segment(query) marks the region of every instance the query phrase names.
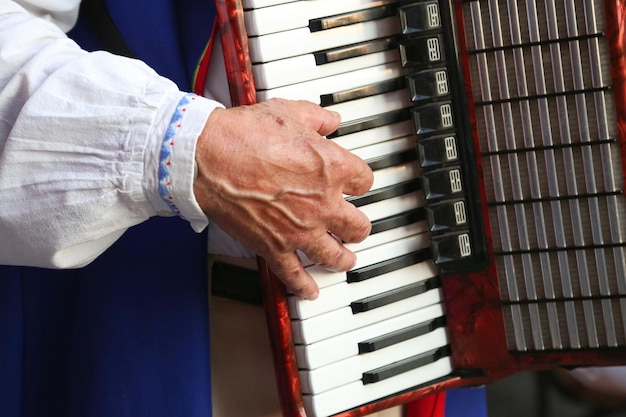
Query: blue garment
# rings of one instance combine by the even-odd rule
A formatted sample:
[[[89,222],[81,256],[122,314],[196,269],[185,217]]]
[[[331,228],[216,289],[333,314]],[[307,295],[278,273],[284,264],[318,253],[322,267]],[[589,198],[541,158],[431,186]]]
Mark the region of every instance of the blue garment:
[[[207,417],[211,415],[206,254],[206,235],[194,233],[188,223],[176,218],[154,218],[131,229],[96,261],[82,269],[60,271],[21,267],[0,267],[0,417]],[[113,18],[134,52],[161,74],[175,81],[181,89],[189,91],[196,64],[209,38],[214,18],[211,1],[179,0],[111,0],[109,6]],[[97,49],[97,43],[87,27],[80,22],[70,35],[87,49]]]
[[[453,389],[446,392],[446,400],[445,417],[485,417],[488,415],[486,394],[486,389],[483,387],[478,387],[476,388],[463,388]]]

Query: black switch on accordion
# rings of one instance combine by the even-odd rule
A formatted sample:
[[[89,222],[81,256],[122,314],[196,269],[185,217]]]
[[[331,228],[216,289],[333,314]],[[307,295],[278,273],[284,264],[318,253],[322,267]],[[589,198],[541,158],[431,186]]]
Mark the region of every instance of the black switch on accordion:
[[[399,0],[398,11],[402,35],[399,42],[399,49],[402,66],[410,71],[406,78],[410,97],[414,105],[411,112],[417,143],[416,147],[420,164],[423,170],[420,180],[426,201],[425,211],[431,234],[431,250],[433,259],[443,273],[482,271],[487,265],[486,246],[475,161],[472,136],[469,124],[462,69],[459,59],[454,17],[452,11],[451,0]]]

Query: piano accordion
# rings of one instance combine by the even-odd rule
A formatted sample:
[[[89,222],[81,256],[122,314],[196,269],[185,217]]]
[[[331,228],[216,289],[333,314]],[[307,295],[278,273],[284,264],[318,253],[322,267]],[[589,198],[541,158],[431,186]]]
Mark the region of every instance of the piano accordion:
[[[349,199],[371,218],[374,232],[364,242],[350,246],[357,254],[357,267],[347,273],[331,273],[314,266],[307,267],[322,289],[316,302],[301,302],[289,295],[261,261],[261,277],[283,413],[288,416],[357,416],[409,401],[440,390],[484,383],[520,370],[570,366],[626,364],[626,203],[623,196],[626,116],[625,0],[299,0],[217,0],[219,27],[233,105],[244,105],[276,97],[310,100],[342,113],[342,126],[328,138],[365,159],[374,171],[375,183],[369,194]]]

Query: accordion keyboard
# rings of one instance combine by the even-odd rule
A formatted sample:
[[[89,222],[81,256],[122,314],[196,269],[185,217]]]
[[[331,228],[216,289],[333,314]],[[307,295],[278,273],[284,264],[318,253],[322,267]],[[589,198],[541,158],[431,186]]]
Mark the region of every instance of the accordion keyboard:
[[[333,0],[286,2],[244,1],[246,25],[258,102],[276,97],[309,100],[342,114],[342,126],[329,139],[360,156],[369,163],[374,172],[374,186],[365,196],[348,198],[369,217],[373,225],[373,234],[362,243],[347,245],[357,254],[357,266],[347,273],[333,273],[312,265],[306,267],[320,287],[320,297],[314,302],[301,301],[294,297],[288,299],[305,406],[310,416],[331,415],[449,375],[451,368],[438,268],[433,261],[430,245],[431,234],[426,217],[426,198],[419,179],[422,173],[416,146],[416,136],[410,110],[414,106],[406,79],[407,69],[402,66],[398,45],[401,26],[395,1]],[[431,1],[432,20],[438,20],[438,1]]]

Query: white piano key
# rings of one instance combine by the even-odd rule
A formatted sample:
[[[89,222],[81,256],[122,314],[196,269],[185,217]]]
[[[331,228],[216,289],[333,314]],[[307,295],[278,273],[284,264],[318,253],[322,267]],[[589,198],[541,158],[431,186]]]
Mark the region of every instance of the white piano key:
[[[267,90],[263,90],[257,91],[257,99],[260,101],[265,101],[272,98],[281,98],[297,100],[308,100],[321,105],[320,95],[327,94],[348,90],[397,78],[402,76],[406,71],[398,67],[396,63],[391,62],[371,67],[367,67],[348,73],[343,73],[319,79],[315,79],[305,82]],[[404,90],[408,97],[408,91]]]
[[[329,416],[348,409],[400,392],[404,390],[430,382],[449,375],[452,371],[452,365],[449,357],[444,357],[435,362],[377,383],[364,385],[359,381],[316,395],[303,395],[307,416],[312,417]]]
[[[351,150],[370,145],[375,144],[380,142],[405,136],[409,136],[415,139],[414,127],[413,123],[410,119],[405,121],[399,122],[370,129],[364,130],[347,135],[338,137],[331,139],[340,146],[346,149]]]
[[[394,35],[400,32],[399,19],[395,16],[383,19],[365,22],[323,31],[311,33],[308,28],[302,28],[255,37],[248,38],[250,54],[253,63],[267,62],[313,52]]]
[[[252,9],[272,6],[287,3],[295,1],[293,0],[242,0],[242,4],[244,9]]]
[[[427,222],[425,220],[384,231],[379,233],[373,234],[368,237],[362,242],[345,244],[346,248],[356,253],[360,251],[404,238],[415,234],[427,232],[429,227]]]
[[[371,235],[361,242],[344,244],[347,248],[353,252],[357,252],[403,238],[420,233],[427,232],[429,227],[426,221],[424,220],[410,224],[395,228]],[[298,250],[298,255],[304,267],[310,267],[314,265],[312,261],[302,252]]]
[[[417,191],[382,201],[359,207],[359,208],[368,218],[372,222],[389,216],[397,214],[417,208],[425,206],[425,200],[422,191]]]
[[[430,236],[429,234],[417,234],[372,248],[356,253],[357,261],[354,269],[374,264],[381,261],[428,247]],[[316,282],[320,288],[323,288],[335,284],[346,281],[347,277],[346,272],[335,272],[329,271],[318,266],[311,266],[306,269]]]
[[[383,156],[401,152],[403,151],[415,149],[416,143],[416,138],[413,136],[407,136],[396,139],[388,140],[387,141],[374,144],[367,146],[363,146],[350,151],[362,159],[366,161]]]
[[[438,303],[422,308],[415,308],[408,312],[349,332],[339,334],[338,336],[307,345],[295,345],[298,368],[303,369],[316,369],[338,361],[346,359],[359,354],[358,343],[398,330],[443,316],[444,312],[442,304]]]
[[[289,296],[288,300],[291,319],[306,319],[344,307],[349,306],[351,302],[410,284],[418,283],[435,276],[439,273],[431,260],[413,265],[371,279],[353,283],[343,282],[320,289],[319,298],[314,302],[303,301],[294,296]]]
[[[418,337],[413,338],[377,351],[356,355],[349,358],[317,369],[299,371],[303,393],[310,394],[316,394],[361,380],[363,373],[398,361],[407,358],[427,352],[437,348],[447,346],[448,340],[445,328],[438,328],[430,332]]]
[[[412,162],[383,169],[374,172],[374,181],[371,190],[375,190],[412,179],[418,179],[422,171],[422,169],[417,161]]]
[[[341,116],[342,122],[347,122],[356,121],[364,118],[411,107],[412,103],[408,97],[408,93],[406,89],[375,95],[360,99],[329,106],[325,107],[326,109],[338,112]]]
[[[410,311],[439,303],[442,299],[441,289],[437,288],[421,294],[369,311],[357,314],[353,314],[349,306],[304,320],[295,320],[291,322],[294,342],[301,344],[310,344],[384,320]]]
[[[397,49],[388,51],[379,52],[342,60],[321,65],[316,65],[314,54],[308,54],[260,64],[253,65],[253,70],[255,86],[258,90],[272,89],[294,84],[354,71],[391,62],[397,62],[399,59],[399,53]],[[294,72],[294,68],[299,69]]]
[[[299,1],[281,4],[270,7],[245,11],[244,16],[248,36],[257,36],[301,28],[309,28],[309,20],[350,12],[381,6],[386,4],[395,3],[395,0],[343,0],[339,1],[335,0],[309,0],[307,1]]]

